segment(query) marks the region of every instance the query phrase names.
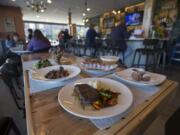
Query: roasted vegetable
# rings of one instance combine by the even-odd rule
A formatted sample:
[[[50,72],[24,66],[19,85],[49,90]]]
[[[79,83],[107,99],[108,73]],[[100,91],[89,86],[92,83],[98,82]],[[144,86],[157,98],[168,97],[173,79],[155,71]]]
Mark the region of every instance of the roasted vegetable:
[[[36,69],[44,68],[49,66],[53,66],[52,65],[48,59],[44,59],[43,61],[42,59],[40,60],[34,65]]]

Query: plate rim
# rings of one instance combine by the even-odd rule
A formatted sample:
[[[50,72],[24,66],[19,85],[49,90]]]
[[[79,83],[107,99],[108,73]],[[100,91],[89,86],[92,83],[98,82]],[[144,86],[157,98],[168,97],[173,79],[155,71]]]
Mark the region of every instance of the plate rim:
[[[163,81],[159,83],[157,82],[153,84],[151,83],[147,84],[149,83],[138,82],[126,79],[118,75],[116,71],[113,75],[114,76],[118,79],[124,81],[124,82],[139,86],[157,86],[161,84],[165,81],[167,80],[167,76],[166,76],[162,74],[157,74],[159,75],[163,77],[164,77],[164,81]],[[133,68],[129,68],[121,71],[118,72],[124,72],[126,70],[135,69]],[[157,73],[153,73],[151,74],[155,74]],[[138,69],[140,68],[135,68]],[[149,73],[151,73],[150,71]]]
[[[120,58],[117,56],[113,56],[103,55],[105,56],[101,56],[100,59],[103,61],[111,62],[112,60],[113,62],[116,61],[117,62]],[[107,57],[111,57],[113,59],[108,59]]]
[[[77,69],[78,71],[76,76],[71,77],[67,79],[68,78],[60,79],[62,78],[56,79],[48,79],[46,80],[36,79],[32,77],[32,70],[33,69],[29,70],[30,74],[30,78],[33,80],[41,82],[44,82],[53,83],[66,81],[73,78],[77,76],[81,73],[81,69],[78,67],[74,65],[52,65],[54,66],[44,67],[46,68],[36,69],[39,70],[45,69],[48,68],[52,67],[50,68],[59,66],[68,67],[72,67]]]
[[[66,111],[71,114],[78,117],[89,119],[104,119],[109,118],[122,114],[128,110],[132,105],[134,100],[134,97],[132,91],[124,84],[115,80],[108,78],[100,78],[94,77],[92,78],[85,78],[86,80],[90,80],[88,79],[93,80],[102,79],[114,81],[115,83],[119,83],[121,86],[125,87],[128,92],[129,93],[131,97],[131,101],[130,101],[128,106],[123,111],[109,115],[103,116],[87,116],[83,114],[79,114],[71,111],[66,108],[61,101],[60,96],[63,91],[63,88],[69,86],[67,85],[72,85],[76,82],[82,80],[83,80],[85,79],[80,79],[75,81],[75,82],[70,82],[72,83],[68,84],[59,90],[58,95],[58,102],[61,107]]]

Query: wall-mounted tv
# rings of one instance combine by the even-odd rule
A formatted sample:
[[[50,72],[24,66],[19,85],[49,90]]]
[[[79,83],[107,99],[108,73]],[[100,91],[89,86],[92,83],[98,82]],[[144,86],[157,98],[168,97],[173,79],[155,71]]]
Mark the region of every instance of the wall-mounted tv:
[[[125,18],[126,26],[132,26],[141,25],[143,21],[143,11],[141,12],[127,13],[126,14]]]

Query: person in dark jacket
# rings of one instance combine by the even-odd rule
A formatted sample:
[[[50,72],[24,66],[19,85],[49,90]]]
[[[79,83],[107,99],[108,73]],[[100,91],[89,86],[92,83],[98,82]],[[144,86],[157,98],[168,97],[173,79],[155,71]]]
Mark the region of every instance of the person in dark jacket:
[[[73,37],[69,34],[69,33],[68,29],[65,29],[64,34],[64,43],[65,43]]]
[[[119,51],[123,53],[123,62],[124,60],[124,54],[127,48],[126,40],[127,36],[127,29],[125,25],[121,19],[120,18],[119,24],[113,29],[111,34],[112,42],[113,47],[117,47],[119,50]]]
[[[96,31],[95,30],[93,25],[91,24],[89,27],[89,28],[86,34],[86,43],[84,51],[84,56],[86,53],[86,49],[89,48],[94,48],[95,50],[94,51],[94,55],[95,55],[97,47],[96,46],[95,39],[96,37],[100,37]]]
[[[125,38],[126,40],[127,36],[127,29],[125,25],[122,21],[123,20],[120,20],[118,25],[116,26],[118,27],[116,27],[112,30],[111,37],[113,41],[113,45],[116,46],[118,46],[120,50],[125,51],[126,51],[127,47]]]

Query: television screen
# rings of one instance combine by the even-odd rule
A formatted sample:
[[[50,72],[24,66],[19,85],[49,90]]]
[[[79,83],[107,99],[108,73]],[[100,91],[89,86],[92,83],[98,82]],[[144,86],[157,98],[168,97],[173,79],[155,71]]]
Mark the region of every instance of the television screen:
[[[134,13],[130,13],[126,14],[125,21],[126,21],[126,25],[129,26],[141,25],[143,20],[143,12],[138,12]]]

